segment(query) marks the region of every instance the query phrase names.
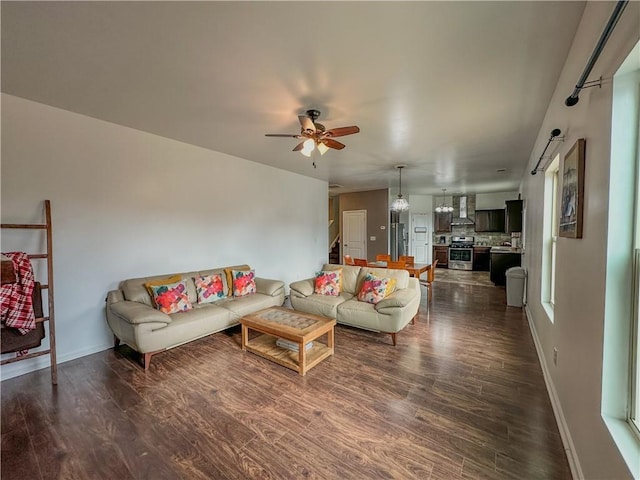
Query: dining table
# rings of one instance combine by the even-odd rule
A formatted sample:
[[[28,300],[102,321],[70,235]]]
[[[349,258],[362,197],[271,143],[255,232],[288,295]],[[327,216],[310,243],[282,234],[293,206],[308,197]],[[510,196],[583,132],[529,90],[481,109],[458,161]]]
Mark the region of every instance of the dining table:
[[[409,263],[404,266],[404,269],[408,271],[410,276],[414,277],[419,278],[421,274],[426,272],[432,268],[431,264],[411,263],[410,265]],[[381,268],[387,268],[387,261],[374,261],[372,262],[368,262],[368,267]]]

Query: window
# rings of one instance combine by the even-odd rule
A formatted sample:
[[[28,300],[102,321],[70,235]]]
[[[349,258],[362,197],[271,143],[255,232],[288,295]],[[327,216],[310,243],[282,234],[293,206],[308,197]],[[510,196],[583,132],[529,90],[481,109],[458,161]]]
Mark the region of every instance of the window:
[[[602,417],[618,449],[624,458],[633,478],[640,478],[640,372],[640,252],[640,152],[639,148],[640,106],[640,43],[638,43],[614,75],[613,85],[608,204],[607,241],[606,253],[602,387]]]
[[[635,141],[635,184],[634,199],[635,209],[632,213],[633,230],[632,235],[632,251],[633,259],[631,305],[632,310],[631,331],[630,337],[632,342],[630,346],[631,355],[630,390],[628,422],[640,439],[640,150],[638,142],[640,138],[636,136]],[[637,134],[640,123],[640,62],[636,62],[635,69],[631,77],[631,88],[636,88],[636,100],[633,104],[631,115],[635,118],[635,134]],[[635,47],[636,59],[640,53],[640,43]]]
[[[549,173],[551,177],[551,193],[552,197],[551,204],[551,244],[549,281],[550,285],[549,296],[549,302],[553,308],[555,301],[556,254],[556,252],[558,233],[558,223],[559,219],[557,202],[558,196],[559,161],[554,161],[553,167]]]
[[[556,251],[558,228],[558,213],[559,165],[560,164],[559,155],[556,155],[545,171],[544,196],[543,244],[542,265],[542,304],[545,309],[550,320],[554,322],[553,312],[555,296]]]
[[[631,343],[630,347],[631,353],[631,387],[630,404],[628,420],[632,428],[640,439],[640,151],[636,151],[635,210],[633,217],[633,248],[632,293],[631,297],[632,309]],[[638,124],[640,124],[640,106],[638,106],[636,113],[638,120]],[[638,76],[638,89],[640,92],[640,73]]]
[[[629,422],[636,434],[640,437],[640,245],[637,241],[634,258],[634,310],[632,344],[632,381]],[[638,226],[640,223],[636,220],[636,231],[640,230]],[[637,202],[637,206],[640,207],[640,202]],[[636,236],[636,240],[640,233],[639,231]],[[640,164],[638,169],[640,171]]]

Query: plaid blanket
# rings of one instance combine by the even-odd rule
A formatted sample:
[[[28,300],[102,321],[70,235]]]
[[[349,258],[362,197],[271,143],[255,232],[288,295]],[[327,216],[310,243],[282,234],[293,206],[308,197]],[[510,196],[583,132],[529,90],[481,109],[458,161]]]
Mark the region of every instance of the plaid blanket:
[[[25,334],[36,328],[35,316],[32,303],[32,294],[35,284],[33,269],[27,254],[22,252],[9,252],[3,254],[12,259],[18,282],[7,284],[0,286],[0,318],[4,321],[6,326],[16,328],[21,334]]]

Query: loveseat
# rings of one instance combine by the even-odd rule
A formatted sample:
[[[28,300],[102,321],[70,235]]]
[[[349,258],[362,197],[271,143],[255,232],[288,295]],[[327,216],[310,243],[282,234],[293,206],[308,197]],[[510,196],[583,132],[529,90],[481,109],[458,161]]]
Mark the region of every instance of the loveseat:
[[[323,271],[342,269],[339,295],[335,296],[315,293],[315,277],[295,282],[290,284],[290,299],[292,307],[297,310],[335,319],[339,323],[377,332],[389,333],[395,347],[397,332],[401,331],[409,322],[414,322],[419,308],[421,293],[419,281],[415,278],[410,277],[406,270],[400,270],[343,265],[326,264],[322,267]],[[395,290],[375,304],[358,300],[358,295],[368,273],[380,278],[395,278]]]
[[[277,280],[272,280],[254,277],[256,292],[237,297],[233,297],[231,276],[232,271],[249,271],[249,265],[241,265],[208,270],[130,279],[121,282],[119,289],[108,292],[106,300],[106,316],[108,324],[113,333],[116,348],[121,341],[143,355],[143,367],[148,369],[153,354],[223,330],[238,324],[241,317],[265,308],[282,305],[284,301],[284,282]],[[167,314],[158,309],[150,292],[149,285],[160,285],[178,276],[182,280],[181,285],[186,285],[186,295],[190,304],[188,311]],[[210,303],[199,303],[200,292],[197,291],[194,279],[203,277],[222,280],[222,291],[218,292],[221,297]]]

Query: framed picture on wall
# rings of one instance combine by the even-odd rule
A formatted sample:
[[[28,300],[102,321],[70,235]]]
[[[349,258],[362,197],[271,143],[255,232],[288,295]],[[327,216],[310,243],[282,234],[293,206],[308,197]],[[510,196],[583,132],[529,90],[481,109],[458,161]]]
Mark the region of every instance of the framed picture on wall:
[[[564,159],[562,173],[561,206],[559,224],[559,236],[570,238],[582,238],[582,230],[584,199],[584,180],[585,158],[585,139],[578,139],[566,155]]]

